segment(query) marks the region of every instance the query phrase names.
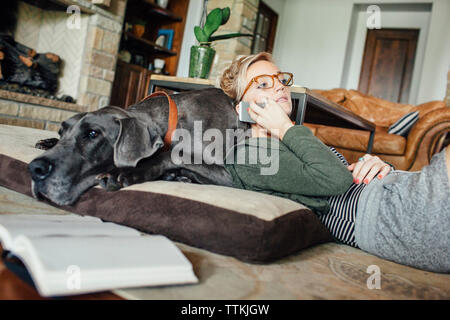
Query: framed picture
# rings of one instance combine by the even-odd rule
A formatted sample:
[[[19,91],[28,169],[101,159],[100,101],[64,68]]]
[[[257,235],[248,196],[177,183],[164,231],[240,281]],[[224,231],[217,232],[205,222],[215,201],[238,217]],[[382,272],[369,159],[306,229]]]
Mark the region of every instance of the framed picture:
[[[158,46],[165,47],[166,45],[166,40],[167,36],[165,35],[158,35],[158,36],[155,42]]]
[[[160,39],[160,36],[164,36],[164,43],[163,48],[164,46],[167,50],[171,50],[173,41],[174,31],[173,29],[161,29],[158,31],[157,38],[158,39]]]

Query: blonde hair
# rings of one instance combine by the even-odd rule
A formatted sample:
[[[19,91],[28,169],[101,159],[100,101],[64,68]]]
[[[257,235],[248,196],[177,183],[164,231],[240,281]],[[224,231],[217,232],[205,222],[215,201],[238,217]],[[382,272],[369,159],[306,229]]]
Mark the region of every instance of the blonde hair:
[[[246,81],[246,76],[248,68],[254,63],[258,61],[268,61],[274,63],[273,59],[271,54],[266,52],[262,52],[257,54],[240,56],[235,59],[228,68],[225,69],[220,79],[220,86],[223,91],[232,99],[237,103],[242,99],[243,92],[247,84]]]

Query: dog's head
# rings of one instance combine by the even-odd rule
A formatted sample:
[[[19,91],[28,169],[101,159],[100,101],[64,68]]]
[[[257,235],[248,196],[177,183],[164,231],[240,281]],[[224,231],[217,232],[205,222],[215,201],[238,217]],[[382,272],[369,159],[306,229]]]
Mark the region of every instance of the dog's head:
[[[161,135],[152,125],[130,116],[125,110],[115,107],[106,107],[95,112],[83,113],[78,114],[63,122],[59,132],[60,140],[54,147],[32,161],[28,166],[32,179],[32,191],[34,196],[39,199],[45,198],[58,205],[71,205],[88,189],[97,184],[96,175],[109,172],[116,168],[135,167],[140,160],[151,156],[163,146]]]

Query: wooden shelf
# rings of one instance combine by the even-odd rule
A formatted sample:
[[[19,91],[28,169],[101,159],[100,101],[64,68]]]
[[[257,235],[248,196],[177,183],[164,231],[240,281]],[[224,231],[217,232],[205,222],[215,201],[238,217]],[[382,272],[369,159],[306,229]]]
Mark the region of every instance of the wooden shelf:
[[[44,10],[53,11],[66,11],[68,6],[76,4],[80,9],[81,12],[89,14],[95,14],[95,10],[86,6],[81,5],[80,3],[69,0],[22,0],[25,2],[29,4]],[[91,7],[94,4],[88,3]]]
[[[106,6],[99,3],[94,3],[90,1],[86,0],[22,0],[22,1],[39,8],[43,10],[51,11],[55,11],[66,12],[68,7],[74,5],[80,9],[81,13],[90,14],[99,14],[101,15],[117,21],[121,21],[119,17],[112,13],[110,7]]]
[[[183,21],[181,17],[174,14],[170,11],[159,6],[150,0],[144,0],[144,3],[150,7],[149,12],[151,15],[158,16],[162,18],[167,20],[167,24],[168,23]]]
[[[169,50],[147,39],[140,37],[135,36],[132,32],[126,32],[124,36],[125,38],[124,40],[132,47],[141,51],[143,51],[149,54],[152,54],[156,56],[163,57],[175,56],[177,53]]]
[[[132,16],[139,17],[143,20],[148,20],[149,18],[159,25],[175,23],[176,22],[180,22],[184,19],[182,17],[167,9],[161,7],[154,3],[150,2],[150,0],[139,0],[141,1],[133,0],[129,0],[127,9]]]
[[[164,74],[175,75],[177,71],[178,64],[184,32],[186,18],[189,5],[189,0],[170,0],[166,9],[159,6],[150,0],[127,0],[126,9],[124,21],[128,23],[124,26],[128,32],[123,32],[120,45],[120,50],[127,50],[131,55],[131,65],[118,61],[116,71],[116,75],[113,84],[111,104],[125,107],[139,101],[147,95],[149,86],[151,71],[147,69],[154,61],[155,58],[163,59],[165,63],[164,68]],[[157,45],[155,42],[158,36],[158,31],[163,28],[173,30],[172,46],[170,50],[163,46]],[[140,38],[130,31],[129,27],[139,20],[142,20],[146,22],[144,34]],[[73,1],[87,1],[85,0],[70,0]],[[60,1],[69,1],[67,0],[57,0]]]

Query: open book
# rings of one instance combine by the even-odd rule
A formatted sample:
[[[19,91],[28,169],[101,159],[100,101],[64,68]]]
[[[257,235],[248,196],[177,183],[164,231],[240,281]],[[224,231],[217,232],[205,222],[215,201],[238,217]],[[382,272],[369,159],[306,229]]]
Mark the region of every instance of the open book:
[[[16,256],[25,266],[38,292],[43,296],[71,295],[119,288],[192,283],[198,282],[191,264],[176,246],[166,237],[158,235],[143,235],[134,229],[111,223],[103,222],[98,218],[73,215],[0,214],[0,239],[6,264],[7,259],[13,260]]]

